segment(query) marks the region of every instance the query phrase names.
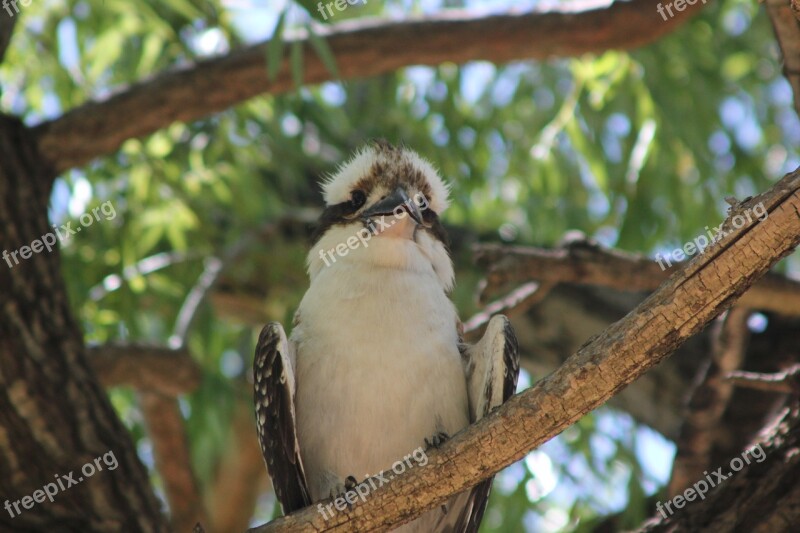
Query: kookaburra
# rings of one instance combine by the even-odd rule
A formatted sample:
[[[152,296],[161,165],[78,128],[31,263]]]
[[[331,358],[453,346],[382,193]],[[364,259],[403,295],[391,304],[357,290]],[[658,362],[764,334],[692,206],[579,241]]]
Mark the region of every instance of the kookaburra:
[[[378,140],[365,147],[322,184],[325,205],[308,259],[309,287],[294,318],[292,333],[288,340],[279,322],[267,325],[259,336],[254,364],[255,400],[259,439],[276,494],[285,513],[343,494],[348,487],[389,468],[416,449],[426,449],[457,433],[514,394],[519,370],[516,339],[506,317],[494,316],[478,344],[464,345],[457,312],[448,295],[454,284],[454,270],[440,216],[448,205],[448,187],[431,165],[415,153]],[[491,478],[396,530],[405,532],[476,531],[486,506]]]

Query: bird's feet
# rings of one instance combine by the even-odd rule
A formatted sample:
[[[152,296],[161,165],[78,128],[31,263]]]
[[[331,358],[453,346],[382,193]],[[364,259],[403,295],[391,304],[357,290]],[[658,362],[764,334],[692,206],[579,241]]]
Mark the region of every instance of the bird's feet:
[[[338,498],[343,498],[346,502],[348,510],[352,505],[346,497],[346,493],[353,490],[357,487],[358,483],[355,477],[349,474],[348,476],[334,485],[329,492],[330,499],[334,501]]]
[[[438,432],[429,438],[425,438],[424,441],[427,450],[433,448],[438,448],[446,441],[450,438],[448,434],[444,432]]]

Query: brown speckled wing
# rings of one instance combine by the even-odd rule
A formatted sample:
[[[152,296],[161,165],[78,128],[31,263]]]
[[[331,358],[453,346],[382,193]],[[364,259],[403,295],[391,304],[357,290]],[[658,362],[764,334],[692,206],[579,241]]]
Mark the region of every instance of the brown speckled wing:
[[[494,476],[482,481],[472,489],[468,502],[460,514],[455,530],[460,533],[477,533],[485,511],[494,477]],[[519,359],[518,342],[509,321],[504,318],[504,326],[502,332],[503,339],[502,348],[503,352],[502,357],[503,386],[502,403],[508,400],[515,392],[519,374]],[[487,383],[486,393],[491,399],[491,383]],[[490,404],[486,406],[490,409],[497,406]],[[497,359],[486,355],[491,359]],[[487,413],[481,413],[482,417]]]
[[[264,327],[260,334],[256,349],[254,364],[254,397],[258,435],[263,456],[278,500],[281,504],[284,514],[288,514],[298,509],[308,506],[311,502],[297,440],[294,403],[295,379],[289,356],[289,346],[282,326],[276,321]]]

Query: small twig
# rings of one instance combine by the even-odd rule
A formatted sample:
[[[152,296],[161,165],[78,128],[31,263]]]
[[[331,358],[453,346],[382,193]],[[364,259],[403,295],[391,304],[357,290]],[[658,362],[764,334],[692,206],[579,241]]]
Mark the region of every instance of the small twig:
[[[782,372],[770,374],[742,371],[735,371],[728,373],[724,378],[728,380],[735,386],[743,387],[767,392],[797,394],[800,395],[800,365],[795,365]]]
[[[520,286],[511,292],[505,297],[488,304],[483,310],[474,315],[464,323],[464,334],[467,335],[477,330],[489,322],[492,317],[499,313],[505,313],[508,315],[522,313],[539,301],[541,301],[544,297],[555,284],[549,283],[529,282]]]
[[[211,290],[219,280],[222,271],[249,250],[262,238],[274,236],[280,229],[281,224],[294,219],[306,221],[310,213],[304,212],[297,217],[268,222],[248,232],[235,242],[225,248],[219,256],[209,256],[205,262],[205,268],[185,299],[177,316],[173,334],[169,339],[169,347],[178,348],[185,345],[189,331],[200,307]]]
[[[110,274],[104,277],[100,283],[89,289],[89,298],[93,301],[98,301],[107,295],[123,286],[123,281],[127,281],[138,276],[144,276],[175,264],[195,259],[202,256],[200,252],[162,252],[144,258],[131,265],[124,267],[121,275],[117,274]]]
[[[191,289],[179,311],[177,318],[173,336],[169,337],[169,345],[174,348],[184,347],[190,327],[193,322],[201,303],[203,302],[207,293],[215,283],[224,266],[223,261],[216,257],[206,257],[204,270],[197,282]]]

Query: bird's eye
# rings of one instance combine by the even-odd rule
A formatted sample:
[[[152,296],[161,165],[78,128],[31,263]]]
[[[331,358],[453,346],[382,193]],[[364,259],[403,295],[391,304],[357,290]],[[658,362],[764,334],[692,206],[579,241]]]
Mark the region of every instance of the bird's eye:
[[[358,209],[363,206],[366,202],[366,194],[360,190],[356,190],[351,193],[351,198],[350,202],[351,206],[354,211]]]

